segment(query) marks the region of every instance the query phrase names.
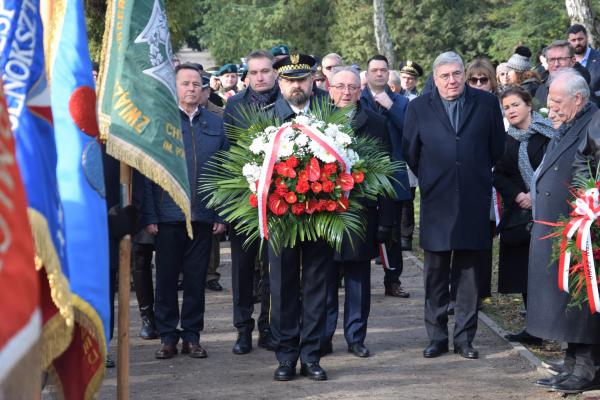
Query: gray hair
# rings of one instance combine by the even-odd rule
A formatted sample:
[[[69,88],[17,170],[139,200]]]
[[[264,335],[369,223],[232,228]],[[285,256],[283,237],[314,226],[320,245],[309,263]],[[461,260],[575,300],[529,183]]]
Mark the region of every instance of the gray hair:
[[[389,78],[388,82],[391,82],[395,84],[400,85],[401,83],[400,75],[399,75],[398,71],[394,70],[390,70],[389,73]]]
[[[462,71],[464,71],[464,65],[462,60],[460,56],[456,53],[452,51],[447,52],[443,53],[438,56],[433,63],[433,71],[435,75],[437,71],[437,68],[443,65],[450,64],[459,64]]]
[[[332,69],[331,81],[333,81],[336,74],[340,73],[341,72],[349,72],[353,74],[357,83],[360,85],[361,78],[357,69],[351,66],[340,66]]]
[[[548,51],[555,48],[567,48],[569,51],[569,57],[574,57],[575,53],[574,54],[574,49],[567,40],[555,40],[548,46],[543,50],[543,56],[547,58]]]
[[[565,68],[557,71],[552,74],[549,79],[550,86],[555,82],[564,81],[566,84],[566,88],[567,92],[570,96],[575,97],[579,92],[582,96],[583,100],[587,102],[590,97],[590,91],[589,86],[586,81],[580,73],[576,70],[572,68]]]
[[[339,54],[335,53],[330,53],[326,55],[322,58],[322,61],[326,59],[329,59],[334,58],[338,60],[341,65],[343,63],[343,59],[342,58]]]

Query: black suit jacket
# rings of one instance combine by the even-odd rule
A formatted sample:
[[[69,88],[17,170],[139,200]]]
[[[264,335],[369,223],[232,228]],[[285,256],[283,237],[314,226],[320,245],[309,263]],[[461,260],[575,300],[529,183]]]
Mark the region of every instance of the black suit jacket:
[[[426,251],[466,250],[481,250],[490,248],[489,231],[489,216],[492,188],[492,167],[501,156],[504,150],[505,134],[502,118],[497,98],[492,94],[465,86],[464,103],[457,131],[452,127],[437,89],[410,102],[408,108],[403,132],[405,143],[403,147],[406,161],[413,172],[418,176],[421,196],[420,244]]]
[[[587,70],[590,72],[590,76],[591,80],[589,85],[591,90],[595,95],[596,97],[600,97],[600,52],[592,48],[591,47],[586,66]]]

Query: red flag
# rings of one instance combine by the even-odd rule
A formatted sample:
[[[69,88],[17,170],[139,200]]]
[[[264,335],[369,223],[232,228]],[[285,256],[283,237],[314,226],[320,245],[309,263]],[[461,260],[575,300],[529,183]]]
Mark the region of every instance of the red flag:
[[[27,202],[15,155],[15,144],[8,117],[6,103],[0,81],[0,314],[2,318],[0,325],[0,398],[33,398],[35,393],[40,391],[41,365],[39,342],[41,327],[41,314],[39,306],[39,283],[34,261],[34,247],[26,210]]]

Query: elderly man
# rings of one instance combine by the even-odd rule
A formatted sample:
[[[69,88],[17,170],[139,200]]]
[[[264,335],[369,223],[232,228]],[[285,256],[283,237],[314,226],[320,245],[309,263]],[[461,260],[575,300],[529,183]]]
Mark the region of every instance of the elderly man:
[[[334,250],[322,239],[312,241],[307,240],[299,243],[293,248],[285,247],[276,251],[270,246],[268,252],[270,269],[271,307],[270,321],[273,337],[277,345],[276,354],[279,365],[274,374],[275,381],[289,381],[295,377],[298,357],[301,362],[301,374],[317,381],[326,380],[327,375],[320,365],[320,340],[325,327],[326,299],[326,272],[333,267]],[[273,67],[278,71],[280,95],[269,111],[281,122],[287,121],[302,113],[306,113],[319,101],[328,100],[325,92],[318,90],[313,93],[312,69],[316,60],[311,56],[300,54],[292,54],[275,63]]]
[[[572,68],[576,62],[574,50],[567,40],[557,40],[553,42],[545,49],[544,54],[548,63],[548,70],[549,76],[562,69],[568,68]],[[542,108],[547,104],[548,88],[550,79],[548,79],[546,83],[539,86],[535,93],[535,100],[534,98],[536,108]]]
[[[223,222],[212,210],[206,208],[206,200],[199,194],[198,179],[205,171],[206,163],[215,152],[229,148],[224,132],[222,119],[199,106],[209,94],[208,79],[203,80],[198,69],[191,64],[181,64],[176,69],[176,85],[181,117],[184,148],[192,197],[192,207],[191,211],[193,234],[192,240],[188,237],[183,213],[168,194],[159,186],[146,179],[143,209],[143,219],[148,233],[155,236],[156,268],[155,323],[163,346],[154,354],[157,359],[168,359],[177,354],[177,345],[181,337],[183,341],[181,352],[193,358],[207,358],[206,350],[199,344],[199,336],[204,324],[204,289],[212,239],[212,235],[223,233],[225,229]],[[177,289],[178,274],[183,271],[183,302],[180,316]],[[180,323],[182,331],[176,329]]]
[[[233,293],[233,323],[238,332],[238,338],[233,348],[233,354],[246,354],[252,350],[252,333],[255,321],[251,318],[254,308],[254,301],[253,288],[255,264],[260,245],[257,241],[248,247],[243,247],[248,236],[237,233],[231,226],[232,289]],[[225,108],[224,121],[227,129],[232,127],[239,128],[247,128],[247,122],[244,117],[244,112],[261,109],[274,103],[278,96],[277,73],[273,68],[273,57],[270,53],[263,51],[254,51],[247,56],[247,74],[249,78],[249,87],[245,90],[230,98]],[[270,305],[270,297],[268,268],[266,259],[261,261],[262,282],[261,307],[258,323],[259,337],[258,346],[274,351],[275,346],[272,340],[268,314]],[[266,257],[266,250],[262,253]]]
[[[377,254],[377,241],[387,239],[392,230],[388,225],[394,221],[394,205],[392,200],[382,199],[378,204],[374,201],[364,201],[366,230],[366,235],[363,239],[357,236],[352,239],[353,247],[347,242],[342,242],[341,252],[335,254],[335,267],[328,271],[327,282],[327,322],[321,349],[322,354],[332,353],[332,339],[336,328],[338,316],[338,293],[339,271],[343,272],[345,293],[344,314],[344,334],[348,347],[348,351],[358,357],[369,357],[369,350],[364,344],[367,331],[367,322],[370,310],[370,262]],[[356,105],[351,121],[356,136],[367,136],[379,139],[383,145],[389,148],[389,135],[384,118],[369,110],[362,108],[358,102],[360,94],[360,78],[358,72],[350,67],[338,67],[333,70],[329,92],[331,98],[337,107],[341,108],[351,105]],[[384,227],[378,231],[378,226]]]
[[[335,53],[331,53],[324,56],[321,63],[322,67],[322,71],[326,78],[326,83],[326,89],[330,83],[332,75],[333,68],[339,67],[343,65],[343,61],[341,56]]]
[[[582,25],[578,24],[574,24],[567,29],[567,39],[574,50],[576,60],[589,71],[591,76],[590,87],[595,94],[599,97],[600,93],[595,93],[600,91],[600,52],[592,48],[588,44],[588,36],[586,28]]]
[[[421,219],[420,244],[424,251],[425,325],[431,344],[422,352],[425,358],[436,357],[448,351],[447,307],[449,302],[449,288],[450,264],[457,275],[454,336],[454,352],[466,358],[478,358],[478,351],[471,346],[477,329],[478,299],[478,271],[482,266],[482,252],[489,249],[489,207],[492,189],[492,167],[502,154],[505,136],[501,113],[496,96],[465,86],[465,73],[462,60],[455,52],[447,52],[438,56],[433,63],[434,90],[413,100],[408,107],[404,128],[405,156],[411,170],[417,174],[421,191]]]
[[[597,371],[600,336],[600,315],[590,313],[586,305],[581,309],[567,307],[571,299],[569,295],[558,288],[558,266],[552,255],[552,240],[541,240],[553,230],[545,224],[535,224],[531,233],[531,241],[528,276],[527,331],[535,336],[567,343],[563,372],[551,378],[538,380],[537,384],[564,393],[576,393],[600,387]],[[589,160],[596,166],[600,155],[597,150],[598,117],[592,118],[598,109],[589,102],[590,92],[585,80],[574,69],[566,69],[552,74],[548,98],[548,107],[562,122],[557,134],[549,144],[542,164],[534,175],[532,187],[534,220],[556,222],[559,218],[567,216],[572,211],[567,201],[571,198],[569,187],[574,177],[574,163],[576,173],[587,173]]]
[[[402,149],[402,129],[404,121],[404,116],[408,101],[406,97],[393,93],[388,86],[389,76],[389,70],[387,58],[381,55],[375,55],[367,62],[367,86],[362,91],[360,99],[361,107],[372,111],[385,118],[390,137],[393,159],[403,162]],[[406,169],[396,173],[394,186],[396,194],[394,221],[393,225],[395,229],[392,241],[381,245],[382,261],[385,271],[384,277],[385,295],[405,298],[409,297],[409,293],[402,288],[400,278],[403,268],[400,225],[403,201],[411,199],[411,193]]]

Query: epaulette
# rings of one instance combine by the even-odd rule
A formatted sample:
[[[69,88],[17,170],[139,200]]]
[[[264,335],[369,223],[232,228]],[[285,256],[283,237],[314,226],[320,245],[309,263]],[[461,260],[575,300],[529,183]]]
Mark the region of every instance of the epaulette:
[[[274,101],[273,103],[271,103],[265,106],[260,109],[262,111],[267,111],[274,107],[275,103]]]

